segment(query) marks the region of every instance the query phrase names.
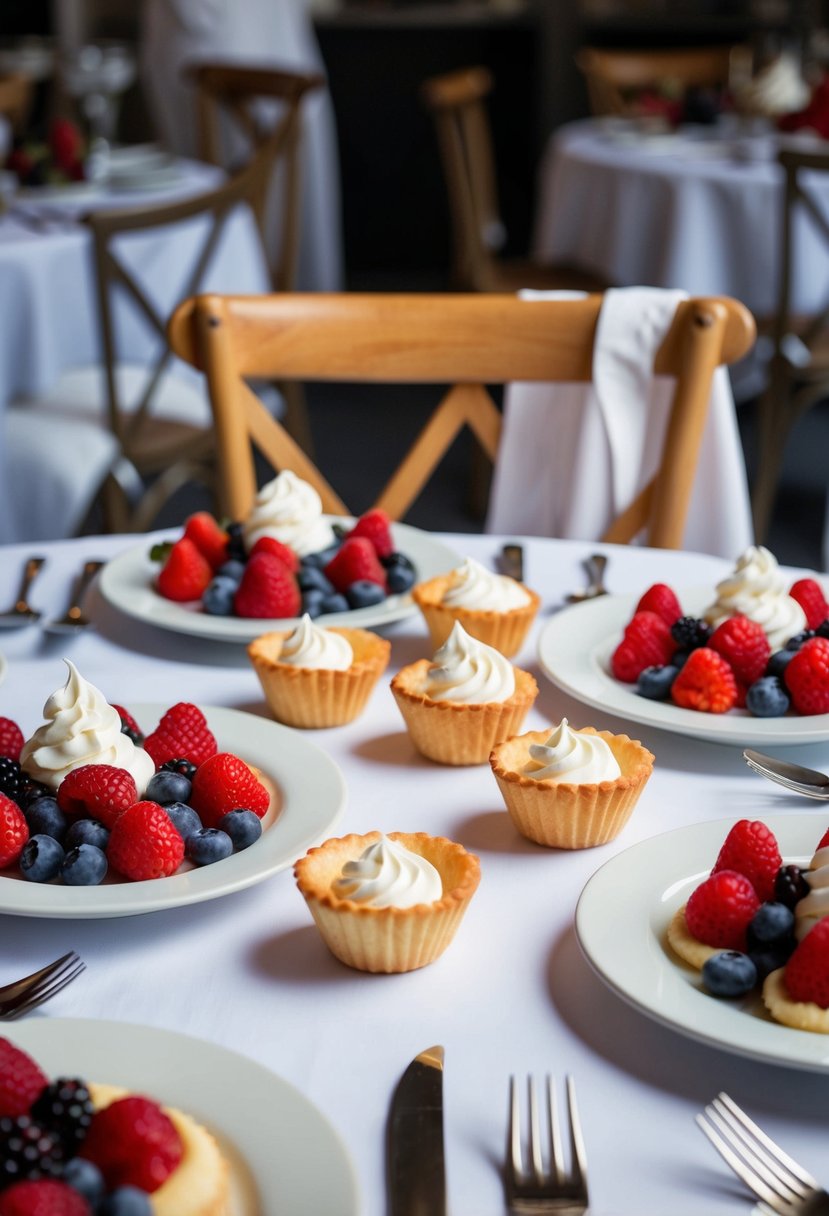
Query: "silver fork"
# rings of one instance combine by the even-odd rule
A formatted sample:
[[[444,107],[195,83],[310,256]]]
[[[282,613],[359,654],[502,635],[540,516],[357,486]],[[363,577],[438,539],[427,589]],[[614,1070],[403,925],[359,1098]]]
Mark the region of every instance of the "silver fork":
[[[733,1171],[759,1200],[758,1210],[770,1216],[827,1216],[829,1212],[829,1195],[812,1176],[790,1157],[765,1133],[761,1130],[727,1094],[721,1093],[696,1118],[697,1124]]]
[[[75,951],[71,951],[30,975],[0,987],[0,1020],[13,1020],[25,1015],[33,1009],[49,1000],[61,991],[85,969],[85,964]]]
[[[744,760],[752,770],[791,791],[821,800],[829,800],[829,777],[820,772],[752,750],[747,748],[743,753]]]
[[[102,560],[90,560],[85,562],[75,582],[69,605],[62,617],[46,621],[42,627],[45,632],[59,634],[78,633],[91,626],[93,622],[83,613],[83,603],[86,591],[91,581],[104,565]]]
[[[7,628],[18,627],[33,623],[40,619],[41,613],[30,605],[28,601],[28,595],[32,584],[46,561],[45,557],[39,556],[33,556],[26,561],[20,587],[14,602],[8,609],[0,613],[0,628]]]
[[[542,1216],[554,1213],[558,1216],[582,1216],[588,1205],[587,1169],[584,1145],[576,1101],[574,1080],[569,1076],[565,1079],[570,1133],[570,1172],[566,1172],[561,1136],[561,1130],[552,1078],[546,1077],[546,1091],[548,1143],[547,1165],[541,1137],[541,1122],[534,1078],[528,1077],[529,1129],[529,1165],[524,1164],[518,1090],[515,1077],[510,1077],[510,1106],[505,1173],[505,1189],[508,1208],[515,1216]]]

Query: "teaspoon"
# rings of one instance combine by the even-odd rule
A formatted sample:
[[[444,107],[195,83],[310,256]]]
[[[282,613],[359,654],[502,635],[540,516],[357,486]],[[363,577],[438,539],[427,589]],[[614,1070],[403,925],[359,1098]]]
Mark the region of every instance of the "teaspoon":
[[[91,581],[105,563],[99,560],[90,560],[85,563],[75,583],[70,603],[63,617],[46,621],[43,625],[43,631],[50,633],[57,634],[78,633],[91,626],[92,622],[84,615],[82,606],[85,593]]]
[[[820,800],[829,800],[829,776],[817,771],[752,750],[748,749],[743,751],[743,756],[747,763],[754,771],[772,781],[794,792]]]
[[[589,582],[588,587],[581,591],[571,593],[566,597],[567,603],[579,603],[608,593],[603,581],[608,559],[604,554],[593,554],[582,563],[588,575]]]
[[[28,601],[28,596],[32,583],[42,568],[46,559],[40,556],[35,556],[27,559],[20,587],[14,604],[4,612],[0,613],[0,628],[15,628],[34,623],[40,619],[41,615],[40,611],[32,608]]]

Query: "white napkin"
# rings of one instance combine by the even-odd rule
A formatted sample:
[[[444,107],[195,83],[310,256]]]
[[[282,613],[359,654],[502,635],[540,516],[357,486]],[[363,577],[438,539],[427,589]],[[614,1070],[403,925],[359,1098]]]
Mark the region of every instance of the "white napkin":
[[[656,469],[670,406],[673,380],[652,374],[653,359],[673,319],[677,304],[687,293],[653,288],[626,288],[607,291],[599,318],[594,353],[592,384],[514,384],[507,387],[503,427],[486,526],[488,532],[522,535],[545,535],[597,541],[613,518],[629,504]],[[685,548],[735,559],[753,541],[751,514],[744,460],[727,369],[717,368],[712,384],[711,398],[683,541]],[[521,292],[525,299],[573,299],[573,293]]]

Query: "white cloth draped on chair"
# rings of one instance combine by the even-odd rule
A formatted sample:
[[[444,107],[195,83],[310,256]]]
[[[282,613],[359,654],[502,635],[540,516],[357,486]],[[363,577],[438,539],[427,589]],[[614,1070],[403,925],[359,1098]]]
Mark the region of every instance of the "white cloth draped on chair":
[[[594,353],[592,384],[551,385],[522,383],[508,386],[505,398],[504,421],[486,526],[489,532],[596,540],[649,479],[657,465],[674,382],[652,374],[654,356],[670,326],[683,292],[646,288],[608,290],[599,318]],[[727,369],[715,370],[708,414],[682,547],[733,559],[753,541],[745,464]],[[539,293],[521,292],[523,299],[563,298],[563,293]]]

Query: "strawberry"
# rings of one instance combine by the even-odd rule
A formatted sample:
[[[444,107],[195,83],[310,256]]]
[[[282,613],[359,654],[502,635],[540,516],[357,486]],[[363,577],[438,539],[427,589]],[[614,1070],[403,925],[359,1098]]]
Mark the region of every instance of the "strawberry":
[[[242,808],[251,810],[261,819],[267,811],[271,800],[267,790],[244,761],[230,753],[219,753],[201,765],[194,776],[190,804],[198,813],[205,827],[216,827],[221,816],[230,810]]]
[[[24,742],[24,737],[20,729],[14,721],[8,718],[0,717],[0,756],[19,761],[20,752]]]
[[[58,804],[65,814],[96,819],[111,829],[116,819],[139,798],[134,778],[127,770],[110,765],[93,763],[80,766],[67,774],[61,782],[57,792]]]
[[[364,513],[357,521],[354,526],[346,535],[346,539],[356,537],[363,537],[369,540],[372,544],[378,557],[388,557],[394,550],[394,544],[391,533],[390,518],[383,510],[376,508]]]
[[[212,568],[207,560],[191,539],[185,536],[176,542],[171,548],[164,565],[157,577],[156,585],[159,592],[164,597],[177,602],[186,602],[200,599],[212,578]]]
[[[723,656],[731,667],[737,680],[748,686],[752,684],[764,674],[771,651],[764,629],[760,625],[743,615],[737,615],[723,621],[714,631],[707,643],[709,647]]]
[[[611,671],[616,678],[625,682],[634,683],[645,668],[651,666],[663,666],[670,661],[676,647],[669,625],[657,614],[648,610],[636,612],[626,627],[621,641],[611,657]]]
[[[816,637],[807,641],[786,665],[784,678],[786,686],[791,695],[793,706],[797,712],[804,715],[829,713],[829,639]]]
[[[719,949],[746,951],[746,929],[761,905],[750,879],[732,870],[720,870],[711,875],[694,890],[686,904],[685,919],[689,932],[700,942]]]
[[[11,798],[0,792],[0,871],[16,863],[29,837],[29,831],[26,821],[20,808]]]
[[[675,593],[669,586],[663,583],[656,583],[647,590],[637,604],[636,612],[645,611],[650,611],[661,617],[670,627],[682,616],[682,609]]]
[[[249,559],[233,601],[234,613],[243,618],[289,618],[298,616],[301,608],[301,593],[295,576],[281,560],[266,550],[256,554]]]
[[[82,138],[79,130],[71,120],[63,117],[54,117],[50,123],[48,135],[48,140],[54,161],[59,168],[67,171],[82,158]]]
[[[324,568],[324,573],[337,590],[344,593],[355,581],[367,580],[386,588],[386,573],[380,562],[372,542],[364,536],[354,536],[344,541],[337,553]]]
[[[76,1190],[62,1181],[50,1179],[27,1180],[16,1183],[0,1194],[0,1216],[91,1216],[92,1209],[86,1199]]]
[[[730,830],[721,848],[711,872],[716,873],[723,870],[733,870],[750,880],[760,901],[769,901],[774,899],[775,880],[782,863],[779,847],[771,830],[762,822],[743,819],[736,822]]]
[[[179,702],[170,708],[163,716],[155,730],[145,738],[144,748],[150,755],[158,769],[169,760],[183,758],[198,766],[218,751],[216,741],[201,710],[191,703]]]
[[[824,918],[813,925],[791,955],[785,967],[784,981],[789,995],[794,1002],[812,1002],[824,1009],[829,1008],[829,918]]]
[[[189,516],[185,522],[184,537],[190,540],[207,560],[212,570],[218,569],[228,558],[228,532],[222,529],[212,515],[206,511],[200,511]]]
[[[709,647],[700,647],[691,653],[673,683],[671,690],[671,698],[677,706],[712,713],[723,713],[735,706],[738,698],[738,687],[733,671],[725,658]]]
[[[280,559],[287,568],[293,573],[297,573],[300,567],[299,555],[288,545],[270,536],[262,536],[254,544],[250,552],[250,556],[265,551]]]
[[[140,1095],[131,1095],[119,1099],[95,1113],[79,1155],[99,1166],[109,1190],[122,1186],[134,1186],[151,1193],[157,1190],[176,1168],[182,1159],[184,1150],[180,1136],[170,1118],[158,1104]]]
[[[139,725],[131,713],[122,706],[114,704],[112,706],[118,714],[121,720],[121,731],[129,737],[136,746],[143,746],[144,735]]]
[[[132,881],[140,881],[168,876],[176,872],[184,857],[184,841],[161,806],[148,800],[135,803],[116,819],[112,827],[107,853],[108,859],[115,869]]]
[[[795,581],[788,594],[799,603],[805,614],[807,628],[816,629],[829,615],[829,606],[821,586],[814,578],[806,578]]]
[[[7,1039],[0,1036],[0,1117],[8,1116],[15,1117],[26,1113],[48,1083],[48,1079],[33,1059]]]

